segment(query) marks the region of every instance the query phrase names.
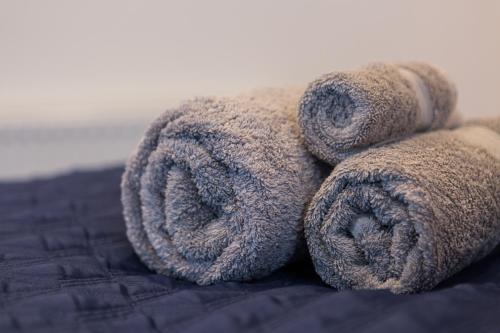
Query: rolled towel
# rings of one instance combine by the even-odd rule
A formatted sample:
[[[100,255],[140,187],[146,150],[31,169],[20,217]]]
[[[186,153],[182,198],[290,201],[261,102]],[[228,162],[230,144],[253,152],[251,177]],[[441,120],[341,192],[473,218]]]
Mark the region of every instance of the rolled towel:
[[[309,150],[324,161],[334,165],[348,156],[377,143],[400,138],[416,132],[457,126],[461,121],[459,113],[455,111],[457,93],[454,85],[441,70],[428,64],[411,62],[413,63],[393,64],[375,63],[355,71],[334,72],[323,76],[309,85],[300,101],[299,114],[299,122]]]
[[[295,89],[281,90],[265,90],[235,98],[197,98],[167,112],[154,122],[145,134],[137,150],[129,160],[122,181],[122,199],[128,237],[140,258],[152,269],[160,273],[189,280],[203,285],[225,280],[246,280],[266,275],[287,263],[301,244],[305,248],[303,233],[303,214],[307,203],[320,185],[320,173],[313,158],[304,147],[296,120],[296,107],[301,91]]]
[[[443,280],[485,256],[500,242],[500,118],[488,128],[471,124],[454,130],[443,130],[417,135],[403,141],[369,149],[340,163],[322,185],[310,204],[305,221],[305,234],[309,250],[317,272],[326,283],[340,289],[389,289],[395,293],[407,293],[431,289]]]

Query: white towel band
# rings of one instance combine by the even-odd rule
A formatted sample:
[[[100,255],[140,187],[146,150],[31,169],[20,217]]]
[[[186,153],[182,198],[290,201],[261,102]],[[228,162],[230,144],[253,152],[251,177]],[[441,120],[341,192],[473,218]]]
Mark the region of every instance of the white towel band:
[[[478,126],[466,126],[460,128],[453,131],[459,138],[468,143],[477,146],[486,150],[490,154],[497,159],[500,160],[500,135],[494,131],[484,127]]]
[[[417,130],[422,131],[426,130],[430,128],[434,119],[434,110],[433,110],[429,92],[427,87],[423,80],[415,73],[413,71],[400,67],[398,69],[400,74],[409,81],[413,91],[415,92],[417,98],[419,109]]]

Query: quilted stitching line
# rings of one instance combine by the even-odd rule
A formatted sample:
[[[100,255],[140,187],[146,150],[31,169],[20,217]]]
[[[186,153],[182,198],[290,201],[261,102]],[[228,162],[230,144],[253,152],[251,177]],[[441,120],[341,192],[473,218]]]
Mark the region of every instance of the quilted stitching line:
[[[240,295],[236,295],[232,297],[230,301],[225,301],[217,303],[203,316],[206,317],[214,313],[231,305],[241,303],[260,296],[263,293],[268,292],[273,290],[277,290],[284,289],[290,286],[283,286],[281,287],[261,290],[257,292],[252,292],[246,291]],[[188,319],[178,323],[186,328],[193,322],[202,320],[202,318],[194,318],[192,319]],[[243,299],[239,298],[244,295]]]
[[[47,294],[54,292],[59,292],[63,293],[70,289],[76,289],[80,287],[83,287],[89,284],[107,284],[105,283],[114,284],[122,284],[126,285],[126,283],[119,282],[113,279],[117,277],[105,277],[107,278],[97,279],[92,283],[74,284],[67,284],[67,283],[53,287],[42,289],[37,288],[35,292],[24,291],[16,292],[12,292],[7,295],[7,299],[10,303],[17,301],[30,297],[35,296],[39,296]],[[157,295],[158,297],[176,293],[184,289],[178,290],[169,290],[164,293]],[[144,301],[154,301],[155,297],[149,297]],[[144,293],[145,294],[150,291],[145,291],[137,295]],[[3,305],[5,306],[7,302],[4,302]],[[122,276],[121,279],[128,276]]]
[[[41,263],[41,264],[46,263],[46,260],[55,259],[67,258],[89,254],[93,251],[90,247],[82,247],[78,248],[76,247],[74,248],[69,248],[53,250],[47,250],[44,252],[48,255],[42,257],[42,256],[27,258],[16,258],[3,261],[0,260],[0,267],[12,267],[16,268],[20,267],[24,267]],[[126,240],[115,240],[117,241],[102,244],[98,244],[98,246],[108,246],[121,245],[127,242]]]

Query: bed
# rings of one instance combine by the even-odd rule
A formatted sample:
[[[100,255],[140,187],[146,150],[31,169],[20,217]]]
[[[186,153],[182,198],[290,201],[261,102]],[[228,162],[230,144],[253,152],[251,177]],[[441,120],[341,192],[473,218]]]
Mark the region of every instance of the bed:
[[[0,332],[205,332],[358,332],[498,332],[500,328],[500,249],[439,286],[435,291],[412,295],[394,295],[386,291],[337,291],[322,283],[308,260],[297,262],[263,279],[244,283],[230,282],[204,287],[156,274],[145,267],[134,253],[127,240],[121,211],[119,183],[123,168],[116,167],[98,170],[75,172],[49,178],[18,182],[4,182],[0,184]]]

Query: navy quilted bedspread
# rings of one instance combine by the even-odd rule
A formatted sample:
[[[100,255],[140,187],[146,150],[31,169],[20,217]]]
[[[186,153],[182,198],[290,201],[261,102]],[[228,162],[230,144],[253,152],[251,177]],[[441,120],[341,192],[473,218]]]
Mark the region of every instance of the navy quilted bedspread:
[[[121,167],[97,171],[74,173],[51,179],[0,184],[0,332],[22,331],[63,332],[214,332],[222,331],[249,332],[271,331],[276,332],[337,332],[349,331],[378,332],[449,331],[500,332],[500,250],[447,281],[434,291],[415,295],[393,295],[386,291],[337,291],[323,284],[307,262],[287,267],[264,279],[245,283],[226,283],[205,287],[155,274],[147,269],[134,253],[126,238],[121,209],[119,187]]]

